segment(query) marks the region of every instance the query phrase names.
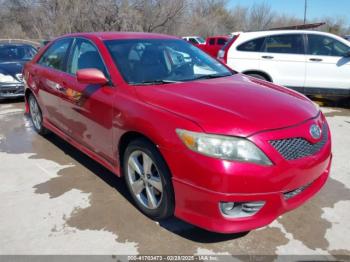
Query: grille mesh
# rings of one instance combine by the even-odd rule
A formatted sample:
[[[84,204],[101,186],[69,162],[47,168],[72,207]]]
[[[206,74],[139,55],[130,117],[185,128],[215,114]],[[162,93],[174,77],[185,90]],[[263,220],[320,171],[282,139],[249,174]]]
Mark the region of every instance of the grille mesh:
[[[322,148],[326,143],[328,139],[327,125],[325,123],[322,128],[322,137],[320,141],[314,144],[312,144],[303,138],[292,138],[277,140],[271,140],[270,143],[285,159],[290,160],[294,160],[313,155],[322,149]]]

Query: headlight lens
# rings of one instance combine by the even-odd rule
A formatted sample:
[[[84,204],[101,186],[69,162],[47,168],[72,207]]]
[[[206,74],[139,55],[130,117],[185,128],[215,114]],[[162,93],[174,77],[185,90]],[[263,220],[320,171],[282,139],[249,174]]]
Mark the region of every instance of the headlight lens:
[[[13,77],[11,75],[7,75],[0,73],[0,82],[3,83],[18,83],[18,81]]]
[[[208,134],[189,131],[180,129],[176,129],[177,134],[184,144],[190,149],[199,153],[209,156],[226,160],[233,160],[247,162],[251,162],[260,164],[265,165],[272,165],[272,163],[264,153],[254,144],[248,140],[243,138]]]

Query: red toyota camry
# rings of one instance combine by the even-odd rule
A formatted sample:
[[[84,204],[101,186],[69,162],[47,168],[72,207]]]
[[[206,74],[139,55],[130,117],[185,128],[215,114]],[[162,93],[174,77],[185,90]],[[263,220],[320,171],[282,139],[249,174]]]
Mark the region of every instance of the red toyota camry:
[[[134,33],[83,33],[67,35],[56,39],[40,51],[34,59],[25,66],[24,72],[26,105],[36,131],[41,134],[51,131],[64,139],[119,176],[123,176],[134,200],[139,209],[149,217],[159,220],[174,215],[188,222],[211,231],[226,233],[245,231],[267,225],[283,213],[299,206],[319,191],[328,178],[331,162],[331,141],[329,128],[324,116],[316,106],[303,95],[279,86],[234,72],[192,45],[175,37],[156,34]]]

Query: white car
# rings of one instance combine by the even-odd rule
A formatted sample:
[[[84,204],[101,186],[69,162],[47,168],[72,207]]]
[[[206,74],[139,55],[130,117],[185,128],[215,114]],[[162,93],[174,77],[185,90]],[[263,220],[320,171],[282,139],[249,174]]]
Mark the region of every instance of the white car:
[[[202,37],[198,36],[185,36],[181,38],[184,39],[186,41],[196,45],[204,45],[206,42]]]
[[[275,31],[247,32],[239,34],[226,44],[218,53],[218,59],[224,62],[230,67],[235,70],[255,77],[269,81],[291,88],[306,94],[314,94],[344,96],[350,97],[350,42],[342,38],[332,34],[315,31],[293,30],[277,30]]]

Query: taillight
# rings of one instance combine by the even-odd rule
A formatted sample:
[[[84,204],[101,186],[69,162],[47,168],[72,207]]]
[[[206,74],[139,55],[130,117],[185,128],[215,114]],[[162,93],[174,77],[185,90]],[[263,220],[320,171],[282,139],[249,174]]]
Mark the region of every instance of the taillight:
[[[237,34],[220,49],[217,56],[217,59],[227,64],[228,54],[228,52],[233,43],[237,40],[240,34]]]

